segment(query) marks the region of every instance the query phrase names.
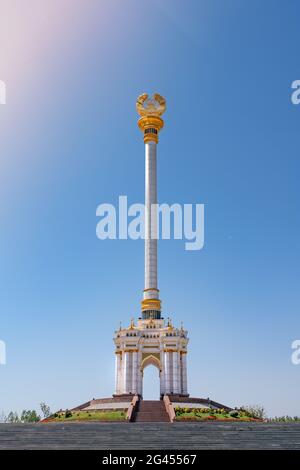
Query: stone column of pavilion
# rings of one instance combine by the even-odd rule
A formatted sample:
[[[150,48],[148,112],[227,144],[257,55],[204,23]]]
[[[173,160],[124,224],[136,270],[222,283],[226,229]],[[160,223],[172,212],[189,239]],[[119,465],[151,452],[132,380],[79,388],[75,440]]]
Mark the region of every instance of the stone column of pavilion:
[[[143,133],[145,146],[145,280],[142,304],[142,318],[146,320],[149,319],[161,319],[161,304],[157,282],[157,211],[156,207],[157,203],[157,153],[158,135],[164,124],[164,122],[161,117],[166,108],[166,100],[156,93],[153,98],[149,98],[147,94],[142,94],[138,99],[136,105],[140,118],[138,122],[139,127]]]

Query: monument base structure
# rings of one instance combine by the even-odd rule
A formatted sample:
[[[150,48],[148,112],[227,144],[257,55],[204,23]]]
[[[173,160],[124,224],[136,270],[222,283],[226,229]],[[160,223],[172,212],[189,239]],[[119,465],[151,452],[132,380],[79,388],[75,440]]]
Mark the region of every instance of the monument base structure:
[[[114,396],[133,395],[143,396],[143,375],[145,367],[152,365],[158,369],[160,381],[160,395],[161,399],[165,395],[176,395],[184,397],[188,397],[187,386],[187,367],[186,360],[188,339],[186,330],[173,327],[169,319],[166,325],[164,319],[153,319],[147,320],[139,319],[137,325],[132,321],[128,328],[120,328],[115,334],[114,340],[116,348],[115,353],[116,357],[115,368],[116,379],[115,392]]]

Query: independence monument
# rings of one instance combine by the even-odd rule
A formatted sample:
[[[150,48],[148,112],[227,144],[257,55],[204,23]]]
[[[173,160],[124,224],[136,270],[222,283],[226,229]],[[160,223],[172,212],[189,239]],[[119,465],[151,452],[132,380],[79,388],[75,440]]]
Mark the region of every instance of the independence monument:
[[[158,94],[154,94],[154,98],[149,98],[147,94],[143,94],[137,99],[136,106],[139,116],[138,125],[143,134],[145,149],[145,269],[145,282],[141,307],[141,315],[136,325],[132,319],[129,328],[121,328],[116,332],[114,337],[116,360],[116,370],[115,397],[130,394],[143,396],[143,371],[149,365],[153,365],[158,369],[160,380],[160,396],[169,395],[188,396],[187,385],[187,364],[186,360],[188,339],[186,329],[173,327],[169,319],[166,323],[161,314],[161,303],[157,280],[157,238],[156,234],[157,226],[156,218],[157,190],[157,148],[159,131],[163,128],[164,122],[161,116],[166,108],[166,100]]]

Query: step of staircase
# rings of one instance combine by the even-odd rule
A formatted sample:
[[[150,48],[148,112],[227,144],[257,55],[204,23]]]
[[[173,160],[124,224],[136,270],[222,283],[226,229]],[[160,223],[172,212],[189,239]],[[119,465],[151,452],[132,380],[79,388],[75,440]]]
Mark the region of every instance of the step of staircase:
[[[156,401],[152,400],[140,400],[135,413],[134,422],[171,422],[165,408],[164,402],[159,400]]]

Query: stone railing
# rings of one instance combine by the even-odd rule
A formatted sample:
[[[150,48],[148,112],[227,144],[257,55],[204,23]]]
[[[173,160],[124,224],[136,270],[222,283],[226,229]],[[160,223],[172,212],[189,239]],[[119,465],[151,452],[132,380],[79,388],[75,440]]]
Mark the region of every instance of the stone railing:
[[[168,395],[164,395],[163,400],[165,405],[166,411],[169,417],[171,423],[172,422],[174,421],[176,416],[175,412],[174,407]]]
[[[126,420],[129,421],[129,422],[133,420],[135,409],[137,405],[139,400],[139,396],[138,395],[134,395],[134,396],[129,407],[127,411]]]

